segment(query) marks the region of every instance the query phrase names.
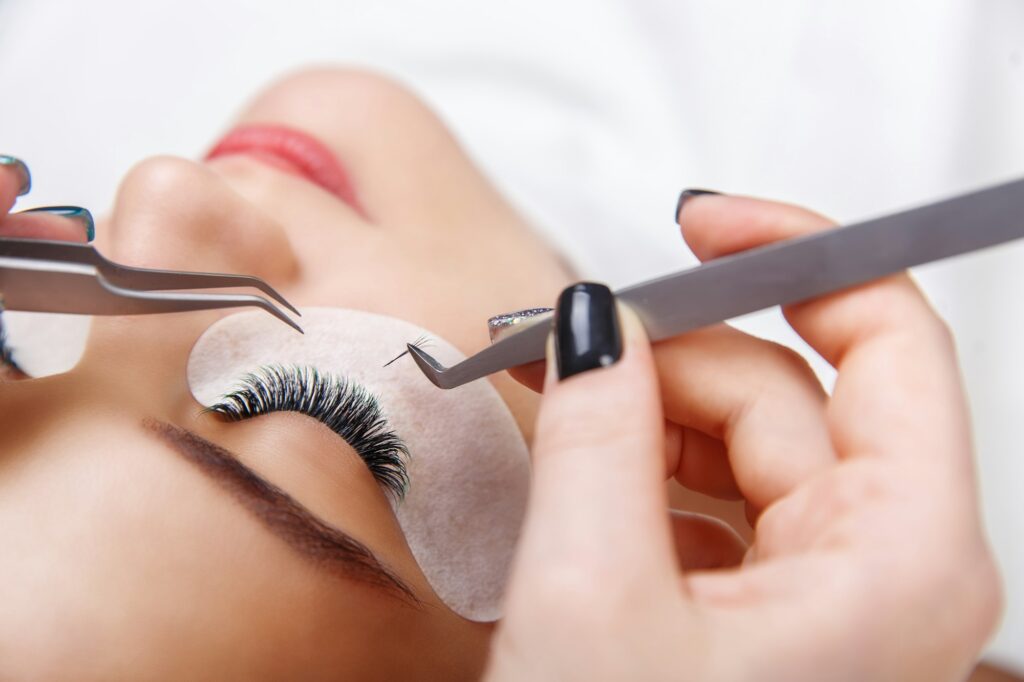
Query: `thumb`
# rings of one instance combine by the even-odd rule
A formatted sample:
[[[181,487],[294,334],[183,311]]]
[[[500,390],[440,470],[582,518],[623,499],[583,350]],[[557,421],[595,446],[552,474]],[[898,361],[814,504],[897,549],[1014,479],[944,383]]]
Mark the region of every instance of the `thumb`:
[[[648,339],[638,318],[627,308],[617,305],[611,291],[604,285],[582,282],[562,291],[556,311],[553,337],[549,343],[545,388],[538,417],[532,454],[533,476],[530,504],[520,549],[520,569],[549,567],[563,559],[568,566],[593,568],[627,565],[630,572],[655,566],[674,572],[672,535],[666,510],[668,506],[664,482],[664,427],[656,371]]]

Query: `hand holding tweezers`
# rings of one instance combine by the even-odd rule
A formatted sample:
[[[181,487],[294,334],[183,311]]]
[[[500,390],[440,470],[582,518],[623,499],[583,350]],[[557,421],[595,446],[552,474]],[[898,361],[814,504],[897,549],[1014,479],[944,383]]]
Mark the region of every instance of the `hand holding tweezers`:
[[[699,266],[617,291],[616,297],[637,312],[652,342],[669,338],[698,328],[777,305],[787,305],[860,284],[919,265],[1024,237],[1024,180],[1019,180],[877,219],[775,243],[708,262]],[[440,388],[452,388],[502,370],[542,359],[551,325],[550,315],[499,341],[479,353],[451,367],[445,367],[413,343],[406,347],[427,378]]]
[[[252,276],[151,269],[126,266],[108,260],[90,244],[11,238],[0,238],[0,310],[70,313],[94,315],[125,315],[163,313],[248,306],[261,308],[300,332],[301,328],[277,306],[265,297],[247,294],[199,293],[186,290],[234,287],[250,287],[259,290],[297,315],[297,310],[269,285],[260,279]]]

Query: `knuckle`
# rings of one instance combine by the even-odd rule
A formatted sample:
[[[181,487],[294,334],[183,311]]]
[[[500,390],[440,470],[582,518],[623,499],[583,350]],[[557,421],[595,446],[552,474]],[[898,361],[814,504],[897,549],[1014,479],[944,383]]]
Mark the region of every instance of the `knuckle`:
[[[585,419],[571,420],[546,420],[538,425],[537,448],[545,453],[557,453],[559,457],[585,457],[598,451],[611,452],[620,452],[637,449],[638,445],[638,433],[630,427],[630,422],[615,418],[614,414],[589,414]]]
[[[820,388],[820,384],[811,365],[805,356],[798,351],[788,346],[772,342],[769,346],[771,355],[784,377],[791,380],[796,380],[802,383],[810,383]]]
[[[1005,589],[1000,575],[993,558],[990,553],[987,553],[982,563],[978,580],[979,594],[977,601],[979,609],[979,618],[983,635],[985,639],[992,633],[1000,620],[1005,607]]]
[[[842,464],[827,487],[820,488],[820,499],[816,501],[827,514],[837,518],[869,508],[878,503],[893,499],[901,493],[888,472],[874,461],[854,460]]]
[[[557,453],[563,457],[579,455],[585,455],[598,449],[617,448],[623,446],[628,439],[622,434],[616,433],[609,433],[605,430],[584,425],[561,423],[546,430],[538,436],[539,444],[539,449],[549,453]]]
[[[550,410],[542,413],[537,425],[537,448],[546,452],[556,452],[563,456],[598,451],[616,451],[639,448],[641,439],[652,437],[648,429],[640,425],[631,411],[637,410],[636,406],[624,405],[613,401],[609,403],[565,406],[567,409]]]
[[[968,642],[975,648],[980,648],[994,631],[1004,609],[1004,590],[999,572],[991,554],[987,549],[979,552],[971,569],[966,573],[958,573],[956,577],[959,587],[959,600],[962,605],[963,618],[957,619],[957,628],[953,635],[955,639]]]
[[[755,211],[750,214],[752,228],[754,232],[765,236],[765,241],[774,241],[799,235],[821,231],[835,225],[835,222],[824,216],[802,207],[786,204],[773,204],[770,210]]]
[[[787,346],[777,346],[777,353],[781,362],[788,370],[801,377],[809,377],[813,376],[813,371],[807,359],[799,352]]]
[[[951,353],[955,353],[955,344],[956,346],[955,336],[951,326],[946,320],[936,314],[932,314],[933,321],[932,324],[934,337],[937,345],[943,349]]]
[[[853,460],[843,463],[803,488],[798,495],[785,498],[767,508],[758,519],[757,537],[768,546],[789,546],[795,543],[800,546],[809,546],[819,541],[824,535],[846,526],[842,521],[855,516],[864,518],[863,522],[874,523],[878,520],[873,516],[863,517],[870,509],[887,507],[888,502],[899,497],[900,492],[897,486],[875,461]],[[808,517],[808,510],[813,510],[813,517]]]
[[[960,551],[944,560],[940,566],[932,566],[932,574],[921,576],[911,596],[919,604],[930,604],[933,636],[950,662],[973,659],[979,655],[998,624],[1003,607],[1003,595],[1000,579],[990,554],[982,548],[965,558],[962,545],[958,545]]]

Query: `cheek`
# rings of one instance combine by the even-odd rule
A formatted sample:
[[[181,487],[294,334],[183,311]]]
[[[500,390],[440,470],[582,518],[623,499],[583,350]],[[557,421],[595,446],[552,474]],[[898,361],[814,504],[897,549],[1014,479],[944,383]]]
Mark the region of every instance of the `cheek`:
[[[325,578],[260,527],[232,500],[171,453],[159,451],[148,438],[112,419],[71,417],[41,432],[0,475],[0,545],[5,548],[0,570],[0,640],[15,656],[4,660],[4,671],[14,679],[105,679],[123,677],[126,670],[160,670],[171,679],[247,678],[245,671],[281,669],[282,679],[306,668],[314,658],[329,659],[349,669],[373,662],[370,654],[410,617],[370,590]]]
[[[384,367],[407,343],[428,335],[430,352],[447,364],[463,358],[453,346],[419,327],[394,318],[353,310],[315,308],[303,310],[301,336],[259,313],[241,313],[223,319],[211,326],[195,345],[189,358],[188,381],[197,401],[208,406],[214,404],[246,374],[268,364],[309,366],[358,382],[377,396],[390,424],[409,446],[409,492],[394,510],[413,554],[437,595],[457,614],[472,620],[497,620],[507,575],[525,508],[528,480],[528,451],[512,414],[495,389],[486,381],[475,382],[453,391],[440,391],[425,379],[408,356]]]

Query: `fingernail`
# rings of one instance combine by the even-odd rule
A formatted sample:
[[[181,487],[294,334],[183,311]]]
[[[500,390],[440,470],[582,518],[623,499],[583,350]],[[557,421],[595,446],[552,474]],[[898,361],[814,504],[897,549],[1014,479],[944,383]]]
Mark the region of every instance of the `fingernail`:
[[[47,207],[39,207],[26,210],[22,213],[41,212],[59,216],[78,221],[83,227],[86,233],[87,241],[93,241],[95,234],[95,226],[93,217],[90,211],[82,207],[72,206],[51,206]]]
[[[0,166],[8,166],[13,168],[20,178],[19,192],[17,196],[22,196],[28,193],[31,188],[31,174],[26,164],[18,158],[6,155],[0,155]]]
[[[608,287],[601,284],[584,282],[569,287],[562,292],[558,300],[555,315],[555,353],[559,379],[564,379],[589,370],[612,365],[620,359],[622,352],[622,336],[614,296]]]
[[[552,308],[543,308],[532,308],[510,313],[503,314],[492,317],[488,320],[488,328],[490,339],[493,342],[504,332],[513,328],[532,318],[551,312]]]
[[[684,189],[680,194],[677,203],[674,218],[675,222],[679,224],[681,211],[686,201],[692,197],[703,195],[719,195],[722,193],[711,190],[701,189]]]

